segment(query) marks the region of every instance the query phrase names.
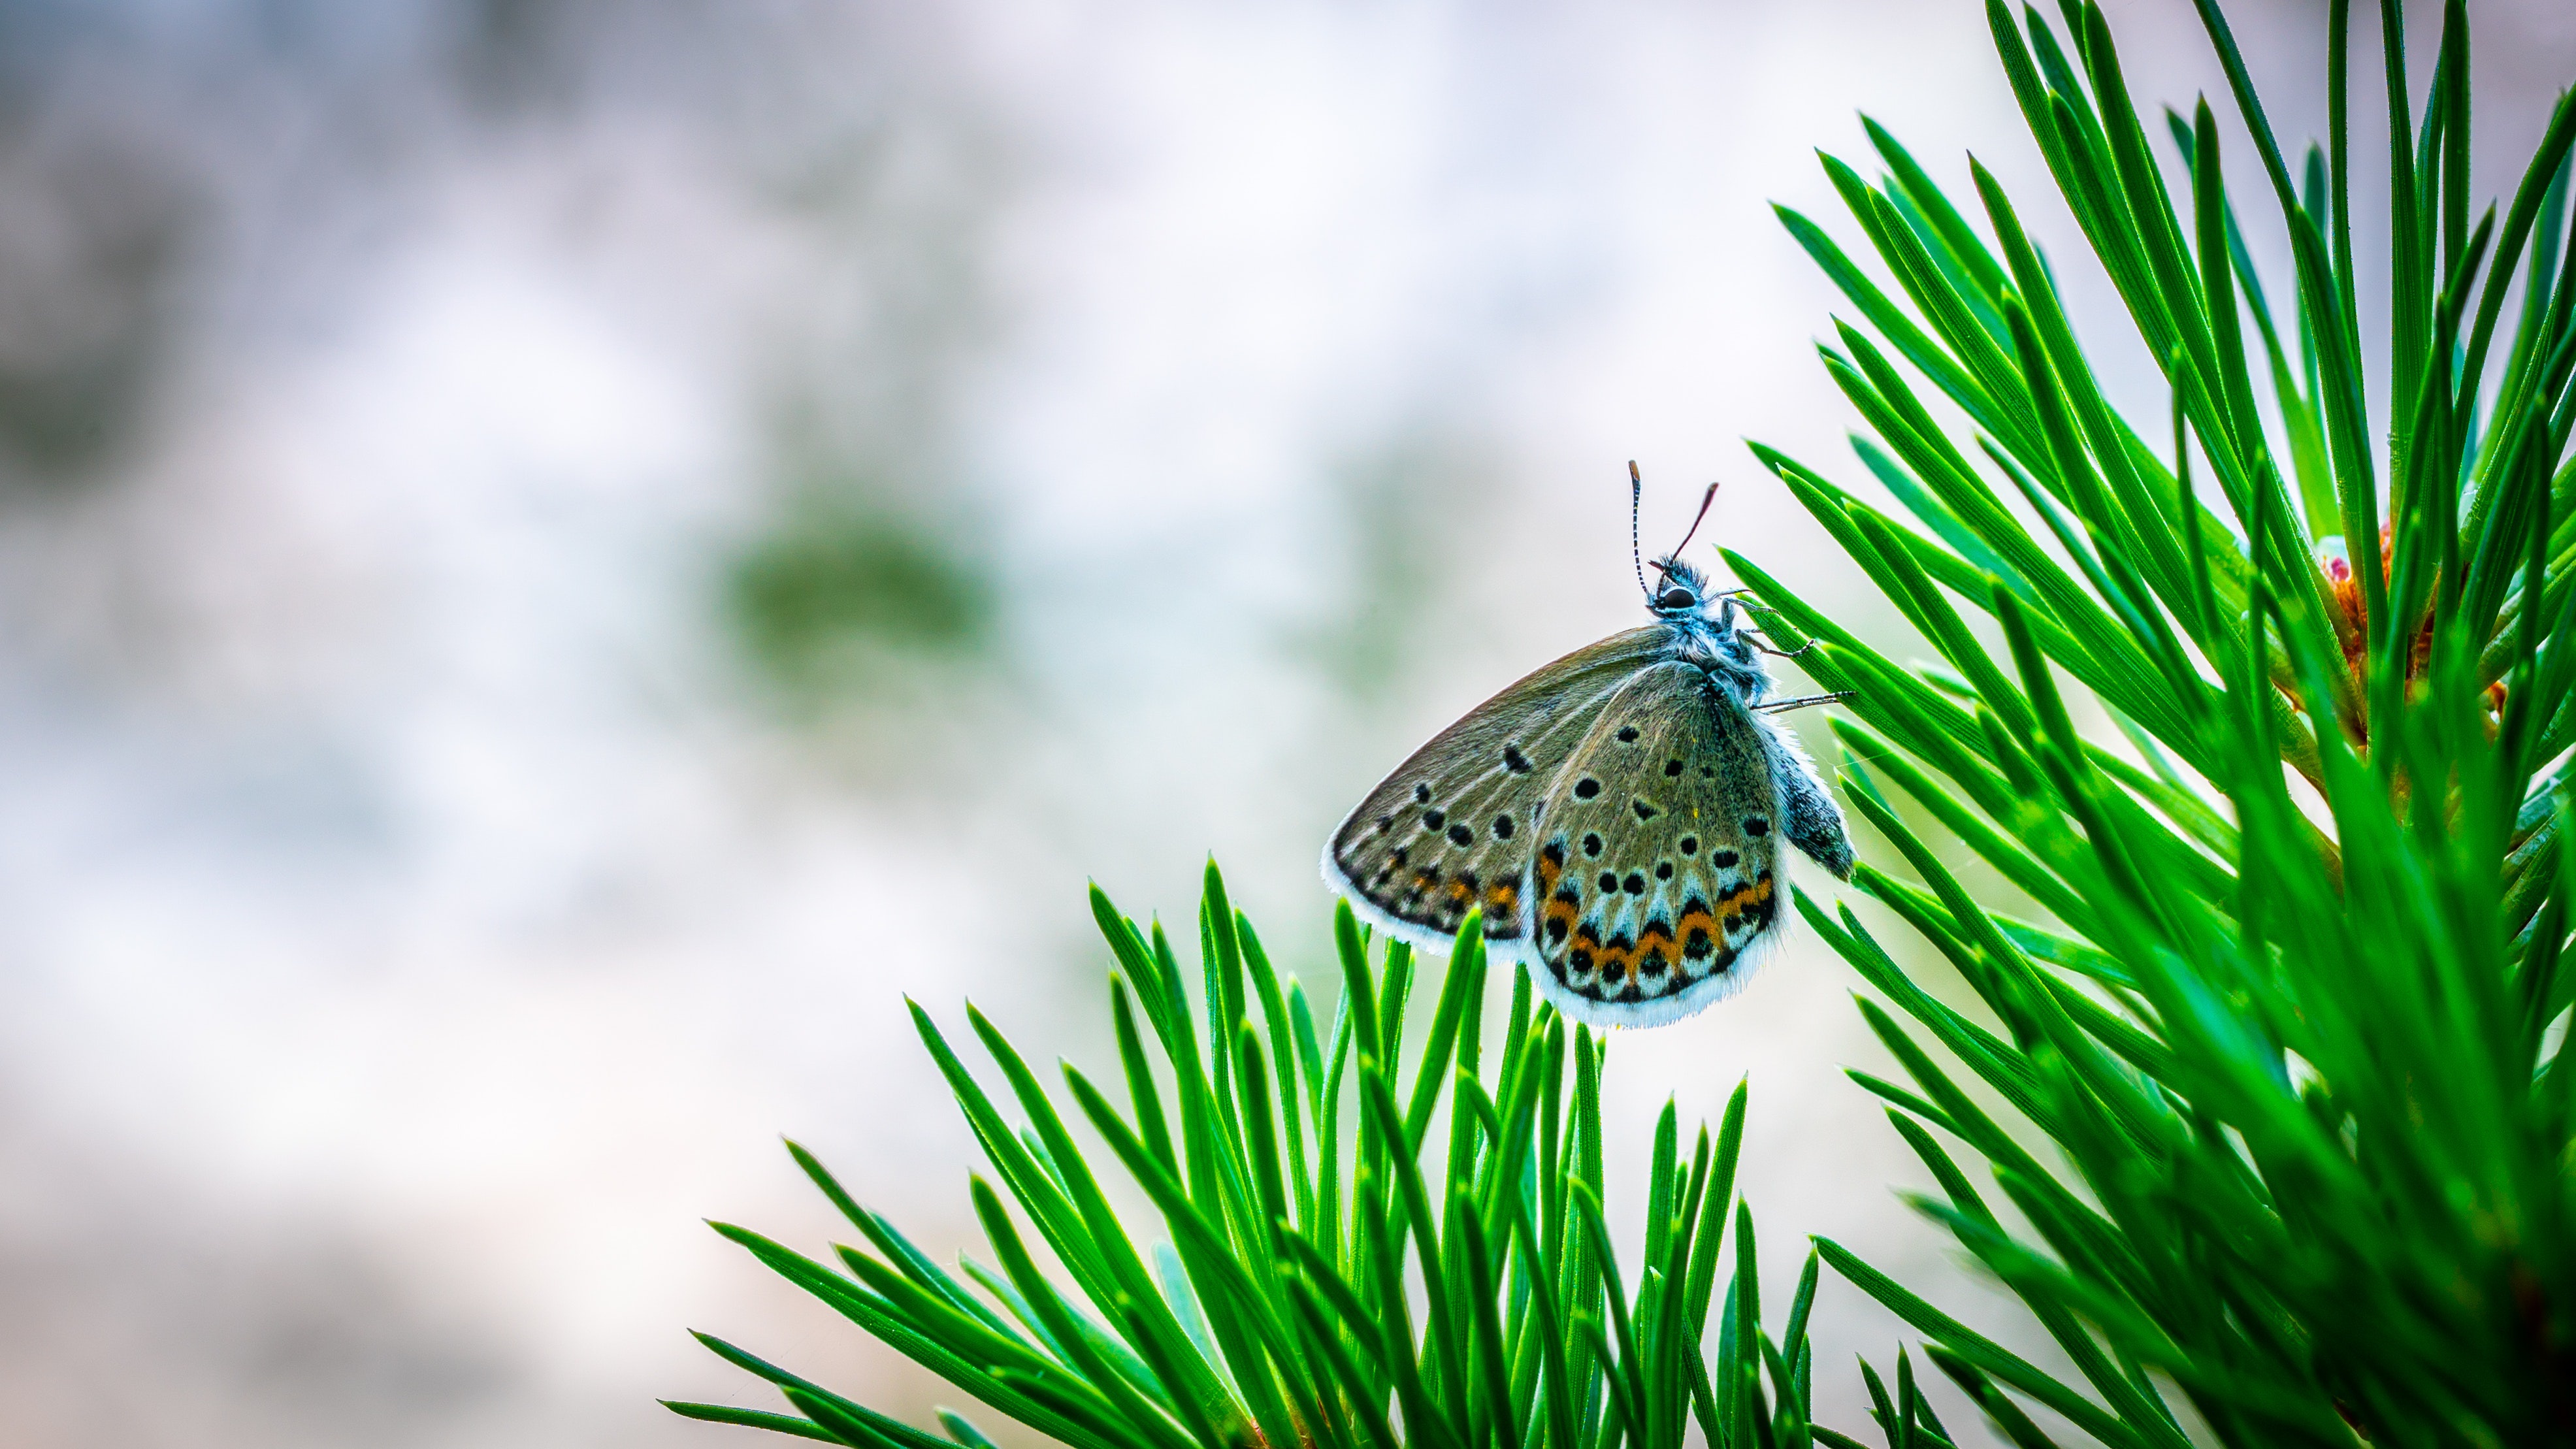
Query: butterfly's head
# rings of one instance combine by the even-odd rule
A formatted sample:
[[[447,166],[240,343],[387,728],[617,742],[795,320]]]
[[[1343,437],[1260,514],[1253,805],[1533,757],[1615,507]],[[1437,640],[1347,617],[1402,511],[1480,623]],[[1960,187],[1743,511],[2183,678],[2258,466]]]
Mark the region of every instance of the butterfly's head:
[[[1702,611],[1709,598],[1705,577],[1696,567],[1682,561],[1680,556],[1707,517],[1719,485],[1710,482],[1689,531],[1671,553],[1659,559],[1650,582],[1637,546],[1637,522],[1642,493],[1642,478],[1634,461],[1629,462],[1632,486],[1632,559],[1649,608],[1659,618],[1672,623],[1703,619]],[[1721,618],[1731,628],[1732,602],[1727,600]]]
[[[1699,569],[1675,556],[1658,560],[1649,594],[1649,607],[1657,615],[1668,620],[1698,615],[1708,598],[1705,577]]]

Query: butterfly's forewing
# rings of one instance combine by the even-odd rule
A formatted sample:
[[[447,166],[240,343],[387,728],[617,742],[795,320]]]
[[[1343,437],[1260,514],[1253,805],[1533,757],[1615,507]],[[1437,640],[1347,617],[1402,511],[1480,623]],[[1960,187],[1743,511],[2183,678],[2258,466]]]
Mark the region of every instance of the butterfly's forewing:
[[[1728,688],[1690,664],[1668,661],[1638,671],[1606,702],[1549,786],[1543,805],[1544,826],[1524,889],[1535,901],[1535,980],[1569,1013],[1594,1023],[1645,1026],[1676,1020],[1740,990],[1783,909],[1775,873],[1782,807],[1771,752],[1777,743]]]
[[[1434,737],[1381,782],[1330,838],[1323,863],[1327,883],[1350,896],[1377,925],[1414,943],[1445,947],[1471,906],[1483,909],[1485,932],[1496,954],[1515,959],[1531,928],[1526,872],[1540,819],[1540,799],[1608,699],[1669,646],[1670,629],[1656,625],[1620,633],[1558,660],[1517,682]]]

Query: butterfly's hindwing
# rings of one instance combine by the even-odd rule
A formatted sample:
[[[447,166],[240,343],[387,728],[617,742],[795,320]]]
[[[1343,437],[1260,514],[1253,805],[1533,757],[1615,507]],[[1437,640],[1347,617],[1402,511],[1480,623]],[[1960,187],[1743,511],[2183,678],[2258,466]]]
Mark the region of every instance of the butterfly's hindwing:
[[[1782,808],[1765,734],[1732,690],[1693,664],[1669,660],[1635,672],[1601,707],[1581,740],[1550,780],[1526,889],[1534,903],[1533,978],[1570,1013],[1592,1022],[1644,1026],[1678,1019],[1739,990],[1778,919],[1777,846]]]
[[[1471,906],[1482,910],[1486,935],[1500,956],[1511,957],[1532,926],[1526,868],[1544,827],[1542,795],[1609,699],[1668,645],[1670,630],[1653,626],[1620,633],[1552,663],[1506,689],[1434,737],[1378,785],[1332,836],[1323,862],[1328,883],[1352,896],[1378,924],[1417,944],[1446,945]]]

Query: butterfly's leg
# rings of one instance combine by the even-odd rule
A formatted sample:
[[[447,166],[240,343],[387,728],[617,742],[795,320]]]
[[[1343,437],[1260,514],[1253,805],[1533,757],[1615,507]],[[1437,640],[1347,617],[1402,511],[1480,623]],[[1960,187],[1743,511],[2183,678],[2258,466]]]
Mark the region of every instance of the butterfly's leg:
[[[1758,599],[1750,597],[1751,588],[1747,586],[1712,594],[1711,598],[1735,600],[1748,610],[1768,614],[1780,614],[1781,610]]]
[[[1783,659],[1798,659],[1816,647],[1817,641],[1812,639],[1794,650],[1786,651],[1778,649],[1765,640],[1748,636],[1747,642],[1759,652]]]
[[[1838,691],[1824,694],[1798,697],[1763,703],[1752,707],[1752,712],[1762,714],[1783,712],[1837,702],[1856,697],[1856,691]]]
[[[1746,609],[1775,614],[1781,611],[1750,596],[1751,590],[1749,586],[1721,592],[1711,597],[1741,600]],[[1781,651],[1764,639],[1748,640],[1760,652],[1781,658],[1794,659],[1803,655],[1813,648],[1816,642],[1813,638],[1794,651]]]

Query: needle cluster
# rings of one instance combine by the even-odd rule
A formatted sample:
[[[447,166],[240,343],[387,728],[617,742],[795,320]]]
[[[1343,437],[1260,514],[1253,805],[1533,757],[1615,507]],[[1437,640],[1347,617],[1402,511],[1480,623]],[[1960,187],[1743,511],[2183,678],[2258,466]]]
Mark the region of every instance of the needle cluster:
[[[763,1263],[986,1406],[1075,1449],[1397,1449],[1680,1449],[1691,1430],[1720,1449],[1808,1449],[1813,1363],[1805,1331],[1820,1272],[1810,1251],[1780,1334],[1762,1329],[1752,1216],[1734,1189],[1747,1092],[1738,1086],[1714,1141],[1704,1126],[1685,1159],[1673,1105],[1660,1116],[1647,1181],[1643,1257],[1633,1279],[1622,1273],[1603,1208],[1602,1041],[1535,998],[1526,973],[1515,973],[1502,1039],[1487,1051],[1482,923],[1469,916],[1408,1057],[1406,1028],[1417,968],[1406,944],[1373,944],[1344,903],[1336,917],[1339,999],[1320,1017],[1300,981],[1277,970],[1210,864],[1199,918],[1198,969],[1185,971],[1161,926],[1139,927],[1095,889],[1093,910],[1117,964],[1108,991],[1119,1051],[1117,1075],[1098,1081],[1066,1064],[1059,1099],[986,1016],[968,1007],[967,1024],[1007,1090],[990,1094],[927,1011],[913,1016],[992,1168],[969,1185],[991,1255],[941,1267],[792,1143],[794,1158],[858,1233],[823,1261],[728,1223],[716,1227]],[[959,1412],[941,1413],[946,1438],[903,1423],[708,1334],[710,1349],[779,1388],[793,1413],[674,1402],[677,1413],[867,1449],[989,1449],[991,1441]],[[1154,1207],[1150,1241],[1111,1207],[1101,1169],[1111,1169]]]
[[[2379,5],[2392,205],[2382,219],[2352,212],[2347,0],[2329,7],[2329,135],[2293,174],[2214,0],[2198,4],[2262,182],[2241,218],[2222,173],[2220,106],[2167,114],[2162,155],[2132,101],[2100,6],[2063,4],[2063,28],[1989,0],[2002,65],[2060,193],[2171,387],[2170,417],[2142,426],[2106,403],[2043,260],[2000,185],[1971,161],[1978,229],[1885,129],[1868,127],[1885,174],[1825,163],[1891,290],[1804,216],[1781,217],[1859,311],[1823,360],[1870,430],[1854,445],[1886,508],[1774,449],[1757,451],[1940,656],[1905,668],[1744,559],[1729,557],[1856,718],[1840,721],[1846,797],[1904,857],[1912,880],[1863,864],[1855,884],[1954,967],[1975,1000],[1962,1011],[1909,977],[1851,907],[1798,906],[1873,989],[1861,1008],[1911,1083],[1857,1074],[1943,1189],[1918,1205],[2023,1301],[2073,1367],[2072,1382],[2004,1349],[1830,1242],[1825,1261],[1922,1332],[2015,1444],[2516,1445],[2576,1444],[2576,1061],[2567,1048],[2569,747],[2576,742],[2576,468],[2576,255],[2565,244],[2576,105],[2563,95],[2504,212],[2471,213],[2469,34],[2463,5],[2449,3],[2419,113],[2398,0]],[[2035,907],[2025,920],[1970,897],[1932,842],[1947,837],[2000,873]],[[2362,337],[2355,235],[2387,238],[2390,335]],[[2255,271],[2242,227],[2283,228],[2295,268],[2278,313]],[[1968,421],[1946,429],[1924,404],[1924,382]],[[2088,698],[2127,749],[2078,728]],[[2385,367],[2386,397],[2368,398],[2364,351]],[[1953,1153],[1986,1166],[1993,1203]]]

